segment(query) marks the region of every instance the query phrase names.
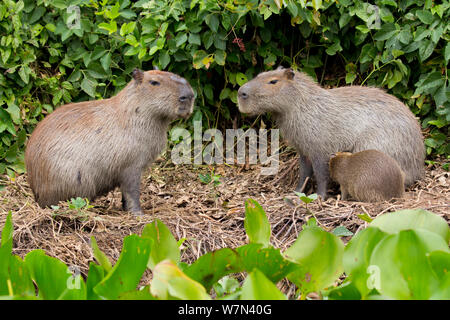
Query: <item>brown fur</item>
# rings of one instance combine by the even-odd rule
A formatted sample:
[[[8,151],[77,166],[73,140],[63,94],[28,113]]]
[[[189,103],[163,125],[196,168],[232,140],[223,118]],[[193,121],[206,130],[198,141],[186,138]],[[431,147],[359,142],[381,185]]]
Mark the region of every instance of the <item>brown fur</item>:
[[[168,126],[176,118],[189,116],[193,110],[194,95],[191,87],[186,80],[172,73],[154,70],[145,72],[137,69],[133,73],[133,80],[113,98],[64,105],[57,109],[37,125],[28,142],[25,157],[29,183],[40,206],[45,207],[75,197],[85,197],[92,199],[117,187],[121,187],[124,210],[129,210],[136,214],[142,214],[139,201],[141,172],[152,162],[165,146]]]
[[[364,202],[374,202],[386,200],[393,198],[402,198],[404,191],[404,174],[396,161],[391,157],[377,150],[366,150],[352,154],[347,152],[338,152],[334,157],[330,159],[329,165],[331,178],[340,184],[342,200],[346,200],[348,195],[350,195],[357,200]]]
[[[331,89],[324,89],[303,73],[287,69],[278,69],[273,71],[263,72],[240,88],[238,92],[238,104],[241,112],[252,114],[272,113],[283,135],[297,150],[300,155],[300,180],[296,190],[300,190],[307,177],[312,177],[313,170],[318,184],[318,194],[326,199],[329,176],[328,162],[331,155],[340,151],[357,152],[370,149],[376,149],[389,155],[397,161],[405,174],[405,185],[410,185],[423,176],[425,152],[422,133],[416,119],[412,113],[401,101],[380,89],[367,87],[353,86]]]

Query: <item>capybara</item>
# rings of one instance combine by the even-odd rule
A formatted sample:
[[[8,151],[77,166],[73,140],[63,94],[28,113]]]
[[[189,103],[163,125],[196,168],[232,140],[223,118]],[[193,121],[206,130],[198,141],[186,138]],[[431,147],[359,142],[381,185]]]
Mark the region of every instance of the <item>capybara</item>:
[[[330,178],[340,184],[341,192],[341,198],[346,201],[348,194],[359,201],[366,202],[374,202],[386,200],[393,198],[402,198],[404,191],[404,174],[397,162],[391,157],[377,150],[365,150],[354,154],[347,152],[339,152],[329,160]]]
[[[187,118],[193,111],[194,93],[188,82],[183,78],[173,73],[156,70],[144,71],[135,68],[133,78],[124,89],[112,98],[107,99],[68,104],[58,108],[37,125],[28,142],[25,154],[25,159],[28,176],[28,180],[36,200],[42,208],[75,197],[84,197],[92,199],[118,187],[122,190],[122,208],[138,215],[142,214],[140,203],[140,183],[142,171],[153,161],[166,145],[167,133],[170,122],[181,117]]]
[[[379,150],[389,155],[397,161],[405,174],[405,186],[410,185],[423,176],[425,152],[423,137],[417,120],[409,109],[395,97],[386,93],[382,89],[359,86],[349,86],[331,89],[324,89],[305,74],[289,68],[263,72],[242,86],[238,92],[238,104],[240,112],[250,114],[259,114],[271,112],[284,137],[300,154],[300,178],[297,191],[301,191],[304,181],[314,173],[317,183],[317,192],[322,198],[326,198],[329,179],[329,170],[328,163],[331,155],[339,151],[356,152],[371,149]]]

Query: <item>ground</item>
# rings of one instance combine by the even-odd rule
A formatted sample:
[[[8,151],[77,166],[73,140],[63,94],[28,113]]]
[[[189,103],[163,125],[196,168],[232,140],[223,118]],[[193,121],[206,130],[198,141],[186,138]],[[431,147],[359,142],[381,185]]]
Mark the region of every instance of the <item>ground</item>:
[[[8,212],[12,210],[14,227],[14,242],[13,253],[23,257],[31,250],[42,249],[49,255],[60,259],[67,264],[79,267],[83,275],[87,273],[89,262],[94,259],[89,242],[92,235],[96,238],[99,247],[112,261],[116,261],[121,251],[123,237],[133,233],[140,234],[144,225],[158,219],[165,223],[177,239],[185,238],[182,248],[182,261],[190,263],[206,252],[225,247],[234,248],[247,243],[244,227],[244,201],[249,198],[257,200],[265,210],[272,227],[272,245],[283,250],[294,242],[304,223],[314,214],[320,226],[330,231],[339,226],[344,226],[353,233],[366,227],[367,222],[357,216],[364,213],[373,218],[386,212],[410,208],[420,208],[429,210],[450,222],[450,174],[442,168],[442,162],[427,166],[426,177],[408,189],[404,198],[378,203],[364,203],[352,201],[340,201],[338,186],[330,186],[331,197],[326,201],[317,200],[308,205],[309,212],[293,192],[298,175],[297,158],[294,152],[288,150],[280,156],[280,170],[276,176],[262,176],[258,165],[231,166],[221,165],[212,167],[187,165],[174,166],[170,161],[160,157],[143,176],[141,202],[146,215],[138,218],[129,213],[121,211],[121,195],[119,189],[90,203],[95,207],[85,210],[69,210],[67,203],[60,203],[58,210],[40,208],[34,200],[24,174],[13,180],[0,176],[0,185],[7,185],[0,193],[0,229],[4,225]],[[221,183],[216,186],[202,182],[199,176],[213,171]],[[293,297],[295,288],[286,281],[278,285],[289,297]],[[152,276],[148,270],[142,280]],[[344,243],[351,237],[343,237]]]

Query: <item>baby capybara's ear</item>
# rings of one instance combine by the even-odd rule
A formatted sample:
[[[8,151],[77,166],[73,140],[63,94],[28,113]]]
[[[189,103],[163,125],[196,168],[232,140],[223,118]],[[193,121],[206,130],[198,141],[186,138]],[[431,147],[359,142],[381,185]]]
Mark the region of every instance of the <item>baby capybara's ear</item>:
[[[144,76],[144,72],[141,70],[137,68],[136,67],[133,71],[132,75],[134,79],[135,80],[139,83],[143,83],[142,82]]]
[[[292,68],[287,68],[286,70],[285,68],[284,75],[285,75],[287,79],[292,80],[294,78],[295,74]]]

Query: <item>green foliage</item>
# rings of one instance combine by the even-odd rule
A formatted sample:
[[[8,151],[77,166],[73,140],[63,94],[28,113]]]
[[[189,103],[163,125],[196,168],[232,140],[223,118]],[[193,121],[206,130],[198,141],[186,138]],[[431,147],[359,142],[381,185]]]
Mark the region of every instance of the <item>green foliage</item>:
[[[284,252],[271,246],[268,235],[256,239],[263,239],[262,243],[253,242],[234,249],[224,248],[204,254],[191,264],[180,262],[180,248],[168,228],[160,221],[145,226],[141,236],[131,235],[124,238],[122,251],[118,260],[113,266],[92,237],[91,244],[96,262],[91,262],[86,280],[59,260],[48,256],[41,250],[34,250],[28,253],[23,261],[12,253],[13,227],[11,212],[2,230],[0,252],[0,299],[140,299],[144,300],[163,299],[287,299],[276,286],[278,282],[286,278],[296,286],[301,299],[306,299],[309,293],[316,292],[327,299],[450,299],[450,256],[448,233],[450,229],[443,219],[427,211],[415,209],[385,214],[373,220],[369,227],[357,233],[349,242],[346,247],[337,236],[321,229],[312,218],[305,224],[296,241]],[[245,220],[252,224],[260,223],[262,229],[268,222],[264,212],[256,201],[248,200]],[[138,286],[147,267],[152,270],[152,280],[142,287]],[[241,283],[233,276],[238,273],[245,273],[245,279]],[[345,270],[345,281],[340,280]]]
[[[429,133],[425,141],[428,153],[450,154],[448,139],[450,112],[448,73],[447,67],[450,57],[449,32],[450,11],[448,0],[438,4],[430,0],[393,1],[375,0],[373,5],[365,1],[322,1],[202,0],[184,1],[74,0],[68,1],[46,0],[5,0],[0,5],[0,155],[0,174],[6,173],[12,176],[25,171],[23,153],[26,137],[43,117],[61,104],[108,97],[116,93],[126,85],[134,68],[150,69],[154,66],[181,74],[189,80],[195,90],[197,99],[196,114],[203,114],[205,127],[230,127],[232,119],[241,117],[236,107],[238,87],[255,76],[259,72],[284,64],[303,70],[325,85],[361,84],[386,88],[391,93],[407,103]],[[81,14],[78,20],[77,13],[70,5],[77,5]],[[247,119],[240,120],[240,125],[245,124]]]

